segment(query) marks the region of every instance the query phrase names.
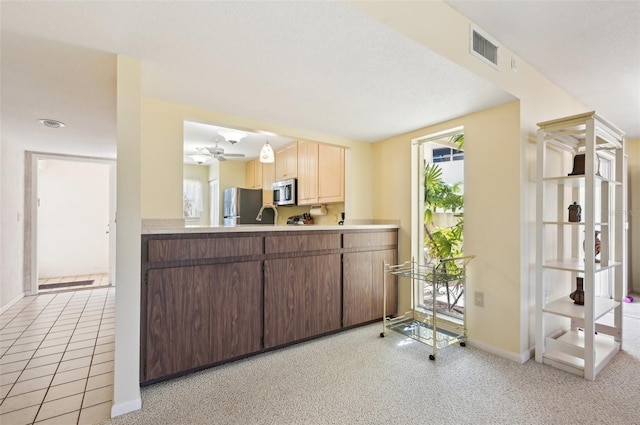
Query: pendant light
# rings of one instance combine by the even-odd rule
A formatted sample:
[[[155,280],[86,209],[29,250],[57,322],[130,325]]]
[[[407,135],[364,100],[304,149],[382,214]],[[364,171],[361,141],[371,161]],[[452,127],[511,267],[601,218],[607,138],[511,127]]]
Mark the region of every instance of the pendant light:
[[[266,139],[265,143],[262,148],[260,154],[260,162],[265,163],[273,163],[275,160],[274,152],[271,146],[268,141]]]

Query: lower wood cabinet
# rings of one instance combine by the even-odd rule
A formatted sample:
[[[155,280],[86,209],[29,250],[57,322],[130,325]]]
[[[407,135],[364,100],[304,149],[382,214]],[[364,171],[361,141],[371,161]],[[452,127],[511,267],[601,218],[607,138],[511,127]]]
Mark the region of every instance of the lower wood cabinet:
[[[149,270],[146,287],[147,295],[145,344],[146,354],[143,367],[144,382],[197,368],[261,350],[262,321],[261,316],[262,297],[261,262],[252,262],[168,268]]]
[[[383,314],[383,304],[384,296],[382,283],[384,276],[383,266],[384,262],[391,264],[397,264],[397,250],[382,250],[376,251],[349,253],[344,254],[343,263],[343,326],[350,326],[382,318]],[[388,276],[387,287],[386,311],[387,315],[395,315],[397,308],[397,285],[396,276]]]
[[[371,231],[348,231],[248,232],[243,234],[191,235],[144,235],[142,239],[141,355],[140,382],[144,384],[155,382],[209,366],[322,335],[382,318],[382,301],[383,263],[397,264],[397,229]],[[394,314],[397,305],[396,282],[392,278],[387,289],[387,314]]]
[[[341,292],[340,277],[341,267],[340,254],[332,254],[265,261],[264,318],[264,347],[269,348],[297,341],[339,329],[341,325]]]

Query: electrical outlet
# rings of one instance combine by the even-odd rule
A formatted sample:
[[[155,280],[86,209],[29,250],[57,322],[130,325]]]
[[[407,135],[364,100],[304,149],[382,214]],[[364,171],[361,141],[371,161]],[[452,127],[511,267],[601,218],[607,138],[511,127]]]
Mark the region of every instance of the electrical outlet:
[[[475,305],[480,307],[484,307],[484,294],[483,292],[475,291],[474,293]]]

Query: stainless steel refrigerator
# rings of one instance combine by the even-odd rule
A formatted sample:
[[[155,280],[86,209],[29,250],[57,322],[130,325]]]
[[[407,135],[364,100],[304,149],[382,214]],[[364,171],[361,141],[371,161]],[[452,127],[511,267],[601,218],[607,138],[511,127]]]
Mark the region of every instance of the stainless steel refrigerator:
[[[262,189],[232,188],[224,189],[224,200],[223,223],[226,226],[233,226],[241,224],[274,224],[274,212],[270,209],[264,209],[261,221],[257,221],[256,218],[262,205]]]

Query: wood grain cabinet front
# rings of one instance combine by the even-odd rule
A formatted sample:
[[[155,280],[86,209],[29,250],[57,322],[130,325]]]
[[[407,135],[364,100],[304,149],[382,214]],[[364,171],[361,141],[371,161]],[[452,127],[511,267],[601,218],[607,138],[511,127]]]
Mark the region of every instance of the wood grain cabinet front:
[[[265,261],[264,320],[264,348],[275,347],[337,330],[341,325],[341,290],[340,279],[341,263],[340,254],[333,254],[271,260]]]
[[[294,178],[298,177],[297,153],[298,151],[298,142],[296,141],[280,149],[275,152],[275,177],[277,181]]]
[[[142,239],[142,257],[140,383],[149,384],[211,366],[327,334],[382,318],[383,289],[383,263],[397,264],[397,230],[336,230],[321,231],[283,231],[201,235],[144,235]],[[397,305],[396,282],[392,279],[387,287],[387,314],[394,314]]]
[[[259,261],[251,262],[156,269],[148,271],[146,319],[144,373],[143,381],[149,381],[205,366],[261,350],[262,321],[261,316],[262,291],[261,280],[261,265]]]
[[[382,284],[384,276],[383,269],[383,263],[397,264],[397,250],[382,250],[364,252],[348,253],[344,254],[343,263],[343,326],[347,327],[383,318],[383,306],[384,294]],[[387,287],[386,310],[387,315],[395,314],[397,309],[397,284],[395,275],[388,278]]]

